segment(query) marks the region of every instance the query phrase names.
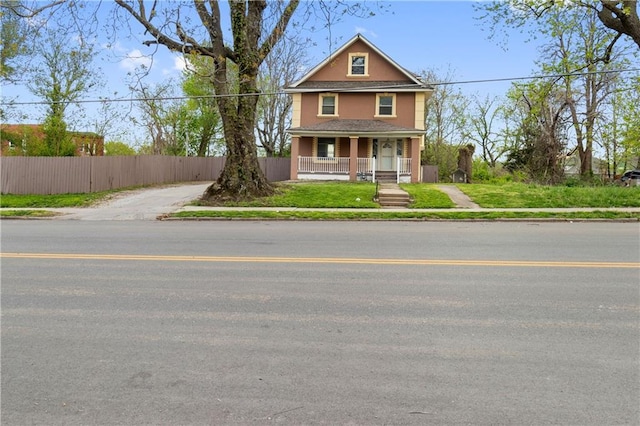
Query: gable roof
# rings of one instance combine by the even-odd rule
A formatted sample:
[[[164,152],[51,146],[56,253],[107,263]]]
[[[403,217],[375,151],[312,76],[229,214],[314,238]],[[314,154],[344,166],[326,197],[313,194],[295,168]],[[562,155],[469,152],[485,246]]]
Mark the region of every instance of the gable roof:
[[[397,91],[408,90],[406,91],[427,90],[432,90],[432,87],[424,83],[414,74],[399,65],[391,58],[360,34],[356,34],[353,38],[348,41],[341,47],[326,58],[303,76],[302,78],[285,89],[285,92],[296,92],[307,91],[314,92],[330,90],[341,90],[376,91],[386,88],[393,89]],[[407,82],[389,81],[352,81],[330,82],[308,81],[312,76],[331,62],[333,58],[339,55],[351,47],[356,41],[361,41],[407,78]]]

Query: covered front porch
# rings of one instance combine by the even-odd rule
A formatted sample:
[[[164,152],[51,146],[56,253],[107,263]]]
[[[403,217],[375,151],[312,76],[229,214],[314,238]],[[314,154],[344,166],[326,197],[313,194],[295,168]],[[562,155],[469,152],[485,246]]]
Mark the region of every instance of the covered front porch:
[[[304,180],[354,180],[351,178],[353,161],[349,157],[329,158],[323,157],[297,156],[297,179]],[[369,181],[374,182],[384,176],[387,179],[392,176],[397,183],[403,182],[407,183],[411,182],[411,172],[412,158],[398,157],[395,160],[395,167],[388,167],[383,171],[376,157],[370,158],[356,158],[356,180],[361,181]]]
[[[423,144],[423,136],[414,129],[396,129],[384,133],[362,132],[322,132],[300,131],[303,129],[291,129],[291,179],[314,180],[378,181],[381,176],[389,177],[393,176],[396,182],[416,183],[421,181],[420,156]]]

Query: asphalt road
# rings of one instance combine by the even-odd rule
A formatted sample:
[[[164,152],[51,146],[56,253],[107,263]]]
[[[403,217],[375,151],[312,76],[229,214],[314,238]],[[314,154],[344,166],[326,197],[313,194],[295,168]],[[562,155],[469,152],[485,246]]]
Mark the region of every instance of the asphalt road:
[[[526,223],[310,222],[4,221],[1,225],[2,335],[1,420],[2,425],[43,424],[422,424],[607,425],[640,423],[640,240],[637,223]]]

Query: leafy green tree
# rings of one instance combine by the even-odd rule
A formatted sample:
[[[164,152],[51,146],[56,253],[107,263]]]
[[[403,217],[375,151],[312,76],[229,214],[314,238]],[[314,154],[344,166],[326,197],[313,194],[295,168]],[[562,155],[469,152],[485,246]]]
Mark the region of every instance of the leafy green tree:
[[[116,141],[107,141],[104,145],[105,156],[131,156],[136,155],[136,150],[124,142]]]
[[[510,132],[507,136],[510,140],[509,149],[505,163],[505,168],[512,172],[521,171],[527,173],[531,179],[541,183],[552,184],[560,182],[563,177],[563,165],[561,158],[565,150],[567,142],[566,130],[568,101],[563,91],[558,89],[551,81],[541,80],[529,83],[513,85],[508,95],[512,104],[510,110],[513,123],[510,127]]]
[[[224,153],[222,130],[222,124],[215,97],[215,88],[212,81],[213,60],[209,57],[195,56],[189,56],[187,67],[184,73],[182,84],[182,92],[190,98],[180,107],[184,110],[182,114],[186,120],[183,127],[183,132],[185,140],[185,145],[189,147],[189,155],[205,156],[214,154],[218,155]]]
[[[1,7],[0,12],[0,80],[14,81],[21,76],[16,72],[18,67],[17,62],[21,57],[28,54],[28,50],[25,41],[28,29],[24,21],[7,7]],[[17,4],[18,2],[8,0],[6,4]]]
[[[609,128],[613,151],[613,167],[614,173],[620,173],[630,169],[640,169],[640,78],[626,81],[620,84],[620,90],[616,92],[615,99],[613,103],[613,108],[619,113],[614,115],[615,120],[612,121]]]
[[[599,25],[594,12],[590,10],[570,9],[563,13],[551,12],[546,15],[547,24],[544,30],[553,40],[545,50],[550,53],[542,65],[543,70],[550,74],[559,73],[563,74],[559,83],[563,85],[568,104],[577,153],[580,159],[580,174],[585,178],[592,176],[592,161],[597,120],[602,116],[604,103],[611,91],[611,82],[618,76],[605,72],[626,64],[618,62],[618,53],[605,62],[594,60],[605,54],[605,50],[613,37]],[[587,71],[578,75],[575,72]]]
[[[609,71],[625,67],[628,63],[623,55],[631,56],[622,44],[614,53],[611,48],[617,39],[610,31],[603,27],[597,11],[597,2],[573,2],[561,7],[544,2],[535,2],[527,0],[511,0],[507,2],[478,6],[488,13],[483,17],[490,21],[494,30],[500,25],[510,28],[522,28],[526,26],[533,37],[540,38],[546,41],[538,64],[544,74],[560,75],[554,83],[558,88],[547,92],[555,94],[561,92],[566,100],[566,112],[570,118],[571,132],[575,141],[575,149],[580,161],[580,174],[585,178],[589,178],[593,171],[592,162],[597,127],[605,115],[606,101],[611,92],[611,82],[620,76]],[[546,6],[539,10],[541,4]],[[592,7],[585,7],[589,3]],[[536,11],[541,13],[530,13]]]
[[[53,114],[47,117],[43,125],[44,139],[46,151],[43,155],[50,156],[74,156],[76,152],[76,147],[67,130],[66,124],[60,116]]]
[[[94,50],[93,45],[85,42],[81,39],[73,40],[63,37],[53,29],[49,29],[41,43],[34,47],[34,51],[38,56],[40,60],[32,65],[28,86],[32,93],[46,101],[48,106],[44,126],[46,143],[48,147],[48,155],[57,156],[73,155],[75,148],[71,151],[65,118],[66,111],[72,103],[88,93],[99,84],[99,72],[92,65]]]

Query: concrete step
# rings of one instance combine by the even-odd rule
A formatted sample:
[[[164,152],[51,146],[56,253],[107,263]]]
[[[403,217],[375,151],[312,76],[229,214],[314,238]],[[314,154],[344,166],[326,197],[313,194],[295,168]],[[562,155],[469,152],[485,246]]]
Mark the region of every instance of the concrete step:
[[[397,181],[397,174],[394,172],[376,172],[376,181],[380,183],[396,183]]]
[[[410,203],[410,198],[408,194],[403,191],[397,190],[381,190],[378,195],[378,203],[383,207],[402,207],[406,208]]]

